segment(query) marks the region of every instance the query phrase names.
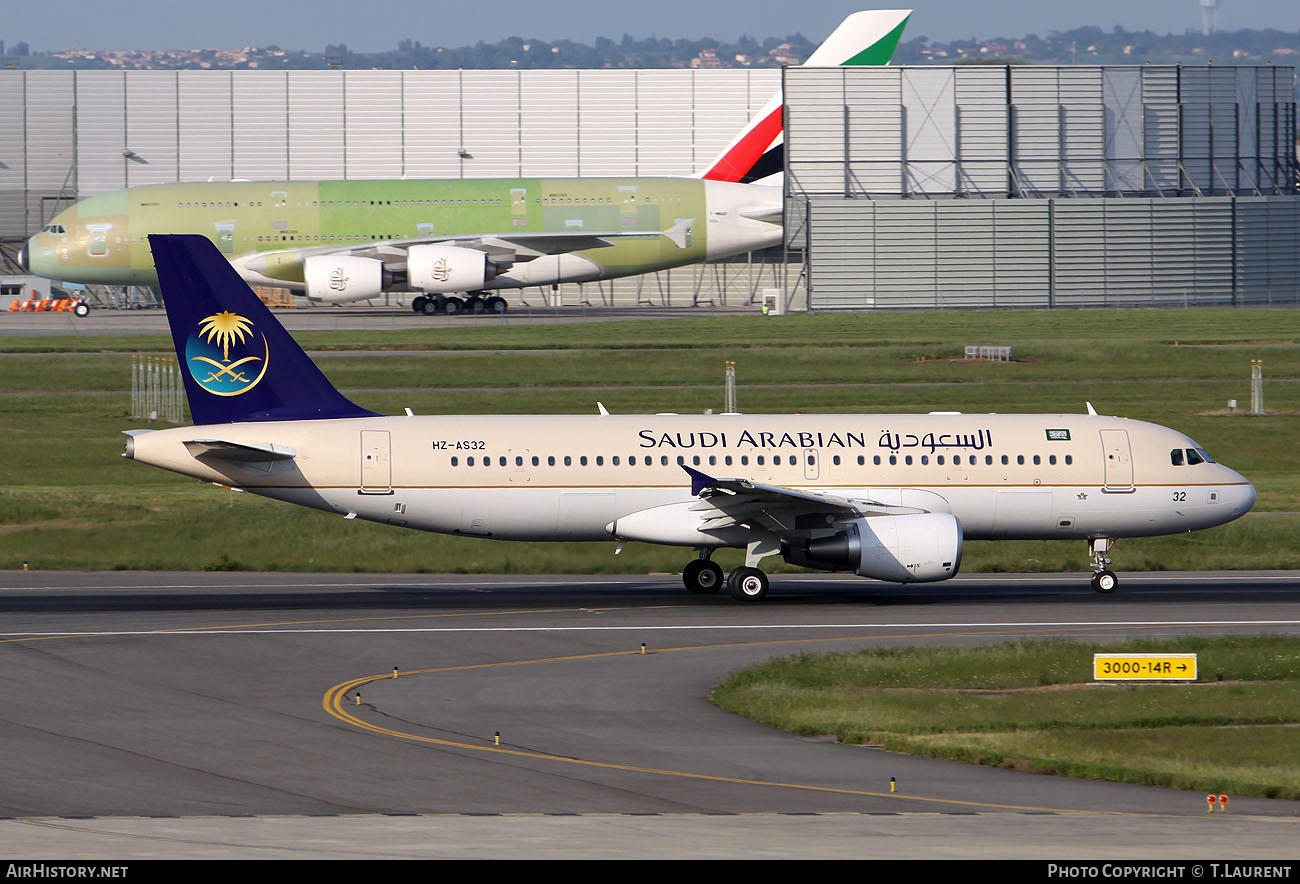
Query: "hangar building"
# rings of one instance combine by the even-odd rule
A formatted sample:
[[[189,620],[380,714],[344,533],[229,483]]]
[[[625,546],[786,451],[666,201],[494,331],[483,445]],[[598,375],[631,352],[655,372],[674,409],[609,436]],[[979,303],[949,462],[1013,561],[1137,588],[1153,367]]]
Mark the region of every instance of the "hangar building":
[[[1277,66],[973,66],[785,69],[787,118],[786,235],[791,254],[805,259],[789,288],[800,291],[814,310],[891,308],[1253,304],[1300,303],[1300,174],[1296,159],[1295,68]]]
[[[1295,68],[1207,66],[920,66],[888,68],[514,71],[0,71],[0,240],[9,250],[72,201],[125,186],[182,180],[613,175],[691,175],[709,161],[783,83],[787,97],[787,246],[766,254],[568,289],[568,302],[669,305],[751,303],[763,288],[780,287],[792,306],[817,310],[934,307],[1296,303],[1300,296],[1300,201],[1295,140]]]

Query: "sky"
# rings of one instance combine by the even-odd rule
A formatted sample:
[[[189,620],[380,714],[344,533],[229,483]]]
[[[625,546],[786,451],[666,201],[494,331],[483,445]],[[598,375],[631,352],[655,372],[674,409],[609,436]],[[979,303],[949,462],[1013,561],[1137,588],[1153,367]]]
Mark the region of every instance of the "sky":
[[[406,38],[430,46],[461,46],[513,36],[551,40],[566,38],[591,45],[597,37],[713,37],[730,40],[745,34],[759,39],[801,33],[815,42],[827,35],[850,12],[874,7],[855,0],[658,0],[650,3],[621,3],[616,0],[485,0],[476,4],[455,0],[387,0],[371,7],[353,0],[225,0],[219,3],[187,3],[174,0],[123,0],[119,3],[86,0],[40,3],[15,1],[14,10],[0,18],[0,37],[8,47],[25,40],[35,52],[77,47],[89,49],[235,48],[250,45],[321,51],[328,44],[345,43],[354,51],[387,50]],[[1039,34],[1091,25],[1168,33],[1200,28],[1199,0],[1091,0],[1085,3],[1041,0],[917,0],[904,40],[924,35],[934,41]],[[1218,0],[1219,30],[1275,28],[1293,32],[1300,30],[1300,0]]]

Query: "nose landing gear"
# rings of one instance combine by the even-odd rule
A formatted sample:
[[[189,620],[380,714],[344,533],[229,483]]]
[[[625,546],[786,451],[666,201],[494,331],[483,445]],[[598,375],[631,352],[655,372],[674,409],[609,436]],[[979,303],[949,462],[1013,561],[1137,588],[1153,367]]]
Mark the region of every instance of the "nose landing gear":
[[[1092,567],[1094,574],[1091,581],[1092,589],[1096,592],[1103,594],[1113,593],[1116,589],[1118,584],[1118,577],[1110,568],[1112,562],[1107,554],[1114,542],[1114,538],[1102,537],[1090,540],[1089,544]]]

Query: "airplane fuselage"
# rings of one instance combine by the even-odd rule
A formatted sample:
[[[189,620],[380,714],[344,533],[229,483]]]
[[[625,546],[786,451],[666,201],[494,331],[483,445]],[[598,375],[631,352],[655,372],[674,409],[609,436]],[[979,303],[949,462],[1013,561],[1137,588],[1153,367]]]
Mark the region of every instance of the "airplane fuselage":
[[[1231,521],[1251,509],[1256,493],[1244,476],[1200,456],[1197,444],[1177,431],[1142,421],[1087,415],[827,415],[614,416],[443,416],[244,423],[162,430],[134,436],[128,456],[187,475],[343,515],[436,532],[516,540],[635,540],[695,547],[744,546],[746,531],[702,531],[684,464],[705,473],[955,515],[967,539],[1137,537],[1192,531]],[[292,459],[242,464],[194,456],[184,443],[210,436],[255,446],[272,443],[294,450]]]

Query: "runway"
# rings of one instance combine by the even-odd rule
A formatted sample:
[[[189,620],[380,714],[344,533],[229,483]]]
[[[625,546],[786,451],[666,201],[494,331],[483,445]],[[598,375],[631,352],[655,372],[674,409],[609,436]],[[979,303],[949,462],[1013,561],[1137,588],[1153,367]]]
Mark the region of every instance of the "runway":
[[[1230,814],[1207,817],[1204,796],[1175,790],[1075,780],[916,758],[780,733],[735,717],[707,702],[709,688],[731,671],[776,655],[892,644],[977,643],[1050,635],[1100,643],[1137,635],[1300,632],[1300,573],[1126,574],[1115,596],[1092,594],[1083,575],[977,575],[912,589],[831,576],[774,576],[772,600],[755,606],[684,593],[676,576],[615,577],[4,572],[0,574],[0,716],[0,843],[6,856],[815,856],[1290,857],[1299,819],[1295,803],[1233,797]]]

